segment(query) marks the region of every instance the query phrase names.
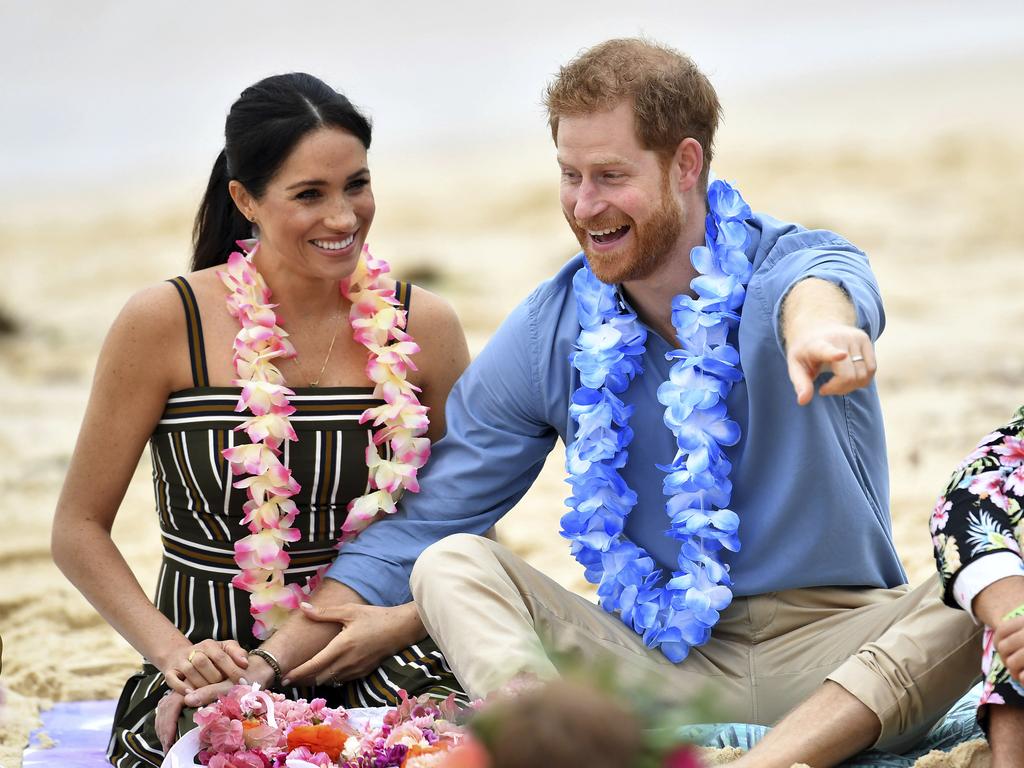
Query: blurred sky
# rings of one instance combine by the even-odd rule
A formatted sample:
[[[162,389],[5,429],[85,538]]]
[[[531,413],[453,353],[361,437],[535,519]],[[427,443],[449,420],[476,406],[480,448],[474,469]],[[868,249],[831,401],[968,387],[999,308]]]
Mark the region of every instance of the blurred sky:
[[[138,185],[148,179],[202,178],[221,145],[225,111],[243,87],[270,73],[304,69],[325,79],[368,110],[375,122],[374,154],[467,149],[519,137],[537,144],[546,141],[540,98],[544,82],[578,50],[606,37],[646,34],[690,53],[714,81],[725,101],[778,84],[954,62],[957,58],[1017,54],[1024,50],[1024,3],[1010,1],[914,0],[839,2],[800,0],[689,2],[519,0],[515,3],[311,0],[298,3],[257,0],[151,2],[144,0],[0,0],[0,201],[26,200],[42,193]],[[1021,98],[1020,73],[1007,77],[1017,90],[1006,98]]]

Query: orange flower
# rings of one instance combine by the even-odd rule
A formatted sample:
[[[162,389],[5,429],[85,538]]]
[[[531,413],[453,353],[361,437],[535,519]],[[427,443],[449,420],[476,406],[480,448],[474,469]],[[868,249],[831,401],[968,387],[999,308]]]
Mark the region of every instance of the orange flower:
[[[436,757],[420,761],[420,757],[437,755],[449,751],[450,744],[439,744],[441,743],[429,746],[421,746],[417,744],[412,745],[407,752],[401,764],[401,768],[416,768],[421,765],[426,766],[441,765],[440,759]]]
[[[304,746],[314,752],[324,752],[336,763],[340,754],[349,735],[342,730],[323,724],[318,725],[302,725],[294,727],[287,736],[288,752]]]

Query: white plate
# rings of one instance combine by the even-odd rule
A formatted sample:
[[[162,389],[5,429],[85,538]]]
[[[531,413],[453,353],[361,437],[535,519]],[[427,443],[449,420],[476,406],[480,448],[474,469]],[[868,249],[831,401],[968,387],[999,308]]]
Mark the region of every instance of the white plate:
[[[193,760],[199,749],[198,726],[185,734],[167,752],[161,768],[204,768]]]

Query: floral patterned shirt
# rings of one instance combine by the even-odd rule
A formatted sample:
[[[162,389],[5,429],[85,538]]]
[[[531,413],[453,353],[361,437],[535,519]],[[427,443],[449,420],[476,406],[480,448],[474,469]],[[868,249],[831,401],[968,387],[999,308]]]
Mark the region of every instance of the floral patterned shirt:
[[[945,603],[970,611],[970,602],[985,587],[1002,577],[1015,574],[1024,575],[1024,563],[1021,558],[1021,544],[1024,540],[1024,407],[1021,407],[1009,423],[986,436],[955,470],[945,491],[931,514],[930,527]]]

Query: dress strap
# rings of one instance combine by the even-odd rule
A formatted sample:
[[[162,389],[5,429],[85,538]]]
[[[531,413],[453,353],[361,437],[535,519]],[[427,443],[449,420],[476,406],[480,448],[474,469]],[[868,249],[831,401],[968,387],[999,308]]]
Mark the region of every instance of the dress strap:
[[[396,298],[408,314],[410,307],[412,288],[412,283],[399,281],[396,281],[396,287],[395,292]]]
[[[190,359],[194,387],[209,387],[209,381],[202,328],[198,305],[193,291],[187,280],[182,275],[167,281],[175,286],[183,303],[186,320]]]

